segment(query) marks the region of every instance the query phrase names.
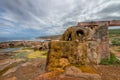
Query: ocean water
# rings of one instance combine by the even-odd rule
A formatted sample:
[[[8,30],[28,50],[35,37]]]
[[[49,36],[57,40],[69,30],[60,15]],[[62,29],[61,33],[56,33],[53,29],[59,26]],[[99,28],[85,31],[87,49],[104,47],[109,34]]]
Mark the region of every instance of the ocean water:
[[[15,41],[38,41],[43,42],[44,40],[32,38],[1,38],[0,36],[0,42],[4,42]]]
[[[0,37],[0,42],[4,42],[13,41],[19,41],[26,40],[30,40],[30,38],[6,38]]]

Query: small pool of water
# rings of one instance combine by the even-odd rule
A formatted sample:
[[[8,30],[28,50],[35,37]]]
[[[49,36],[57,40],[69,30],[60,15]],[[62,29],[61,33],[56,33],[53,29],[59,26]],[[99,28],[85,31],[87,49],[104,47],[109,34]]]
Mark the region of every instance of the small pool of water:
[[[7,48],[5,49],[0,49],[0,52],[12,52],[13,51],[23,49],[21,48]]]

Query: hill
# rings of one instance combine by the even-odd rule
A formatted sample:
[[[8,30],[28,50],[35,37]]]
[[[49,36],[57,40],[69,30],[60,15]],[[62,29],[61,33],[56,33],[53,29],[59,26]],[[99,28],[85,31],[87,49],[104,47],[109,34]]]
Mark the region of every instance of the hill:
[[[60,39],[61,35],[53,35],[51,36],[41,36],[36,38],[36,39],[40,39],[49,40],[56,40]]]
[[[55,40],[60,39],[61,35],[53,35],[49,36],[42,36],[35,38],[38,39],[51,40]],[[113,37],[113,35],[119,36],[120,34],[120,29],[109,29],[109,33],[110,37]]]

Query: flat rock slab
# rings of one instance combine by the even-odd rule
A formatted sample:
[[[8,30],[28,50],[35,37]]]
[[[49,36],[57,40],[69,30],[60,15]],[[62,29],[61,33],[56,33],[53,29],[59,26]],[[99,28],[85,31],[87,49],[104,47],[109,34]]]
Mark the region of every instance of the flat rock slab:
[[[83,78],[87,80],[101,80],[101,76],[98,74],[97,74],[83,73],[79,68],[72,66],[68,68],[67,68],[65,72],[65,75],[68,76],[79,78]]]

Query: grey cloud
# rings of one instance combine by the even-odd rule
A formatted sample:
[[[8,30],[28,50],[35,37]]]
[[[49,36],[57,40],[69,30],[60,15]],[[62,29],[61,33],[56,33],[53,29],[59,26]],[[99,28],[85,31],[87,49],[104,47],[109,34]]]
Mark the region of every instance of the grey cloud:
[[[112,3],[104,8],[104,9],[99,12],[99,13],[103,14],[101,13],[110,13],[119,12],[120,14],[120,0],[119,3],[113,3],[112,5]]]
[[[17,27],[18,24],[19,28],[26,29],[39,30],[44,32],[39,32],[39,34],[44,33],[46,33],[43,35],[47,35],[51,34],[51,35],[55,34],[59,34],[65,30],[69,26],[77,24],[77,22],[82,21],[99,20],[120,19],[120,11],[120,2],[118,3],[112,0],[90,0],[92,1],[88,0],[0,0],[0,9],[4,10],[4,11],[2,14],[4,15],[0,16],[0,19],[4,19],[10,21],[12,25],[10,26],[15,27]],[[118,14],[118,15],[115,15],[116,12]],[[18,31],[22,32],[19,30],[18,30]],[[114,12],[114,16],[113,14]],[[5,21],[4,23],[6,23]]]

